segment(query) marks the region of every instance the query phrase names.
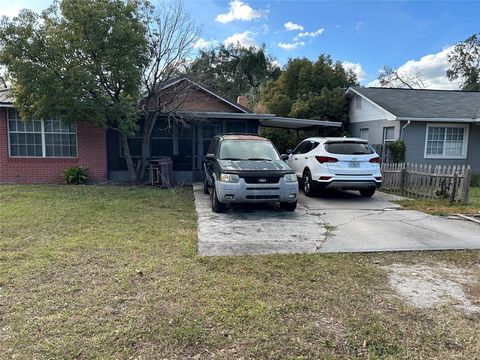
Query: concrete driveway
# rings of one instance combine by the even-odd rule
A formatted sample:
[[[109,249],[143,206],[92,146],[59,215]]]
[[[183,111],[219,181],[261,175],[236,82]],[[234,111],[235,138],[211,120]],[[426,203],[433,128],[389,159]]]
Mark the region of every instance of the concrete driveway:
[[[210,196],[203,194],[201,185],[194,185],[195,203],[198,215],[198,250],[200,255],[227,255],[289,253],[395,251],[418,250],[480,249],[480,225],[474,223],[437,217],[410,210],[403,210],[391,201],[397,197],[379,192],[373,198],[362,198],[355,192],[334,192],[314,198],[307,198],[301,192],[297,209],[294,213],[282,211],[273,205],[238,206],[224,214],[216,214],[211,211]]]

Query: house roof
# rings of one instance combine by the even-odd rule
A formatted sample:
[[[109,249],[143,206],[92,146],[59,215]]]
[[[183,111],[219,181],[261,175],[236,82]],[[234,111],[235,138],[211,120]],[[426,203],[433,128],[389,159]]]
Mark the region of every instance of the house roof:
[[[0,105],[10,105],[13,103],[13,99],[10,90],[10,88],[6,88],[4,89],[0,89]]]
[[[454,90],[403,89],[401,88],[384,88],[374,87],[368,88],[356,87],[352,87],[347,90],[347,94],[355,93],[368,99],[379,107],[393,115],[399,120],[408,119],[416,120],[441,119],[453,119],[458,121],[480,120],[480,92],[470,92]]]
[[[187,81],[191,83],[195,86],[205,91],[211,95],[225,102],[239,110],[244,113],[252,113],[252,111],[247,108],[228,98],[219,94],[213,89],[203,84],[194,81],[186,76],[182,76],[171,80],[165,83],[160,89],[165,89],[170,87],[183,81]]]

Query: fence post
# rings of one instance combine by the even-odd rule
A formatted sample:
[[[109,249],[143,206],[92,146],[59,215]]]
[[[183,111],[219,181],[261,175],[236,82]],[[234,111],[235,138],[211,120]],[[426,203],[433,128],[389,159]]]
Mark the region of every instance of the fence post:
[[[471,169],[468,165],[464,173],[464,182],[463,191],[461,195],[462,196],[461,200],[462,204],[467,204],[469,200],[469,193],[471,178]]]
[[[453,204],[455,201],[457,187],[458,173],[455,168],[455,165],[453,168],[454,175],[453,176],[453,183],[451,187],[450,197],[449,199],[451,204]]]
[[[399,183],[400,190],[400,194],[403,196],[405,193],[406,172],[406,170],[405,166],[402,166],[400,170],[400,185]]]

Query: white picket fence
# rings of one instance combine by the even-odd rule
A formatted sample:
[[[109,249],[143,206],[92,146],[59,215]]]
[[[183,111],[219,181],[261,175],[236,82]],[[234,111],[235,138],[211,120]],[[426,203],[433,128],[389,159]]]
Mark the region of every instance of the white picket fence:
[[[399,163],[384,163],[382,166],[382,190],[412,197],[427,198],[446,198],[453,202],[468,203],[471,174],[470,166],[437,166],[417,164]]]

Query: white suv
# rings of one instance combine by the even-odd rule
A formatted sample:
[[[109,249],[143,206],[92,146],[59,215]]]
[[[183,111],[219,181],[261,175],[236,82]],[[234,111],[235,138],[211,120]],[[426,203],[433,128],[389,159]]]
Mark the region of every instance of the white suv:
[[[294,171],[303,184],[305,194],[310,197],[316,190],[329,189],[358,190],[363,197],[371,197],[382,183],[382,177],[380,169],[380,158],[366,140],[355,138],[308,138],[300,143],[293,151],[287,151],[289,155],[287,163]]]

